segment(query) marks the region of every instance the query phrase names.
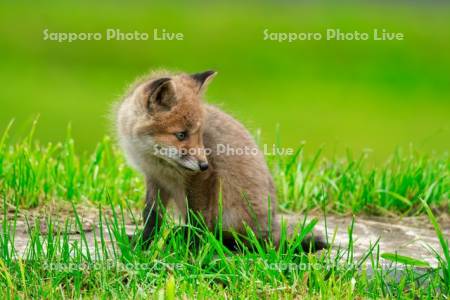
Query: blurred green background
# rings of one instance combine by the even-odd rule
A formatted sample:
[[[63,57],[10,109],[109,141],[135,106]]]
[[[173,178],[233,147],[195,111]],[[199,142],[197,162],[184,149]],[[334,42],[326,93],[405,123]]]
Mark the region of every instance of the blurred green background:
[[[111,131],[111,123],[108,115],[112,102],[118,99],[128,84],[138,76],[158,67],[191,72],[213,69],[219,72],[207,93],[208,101],[219,104],[243,122],[254,132],[260,128],[263,142],[274,143],[278,125],[282,145],[295,147],[306,140],[308,151],[315,151],[324,144],[326,155],[341,154],[347,147],[355,152],[372,148],[374,160],[384,159],[398,146],[407,147],[411,144],[421,152],[448,151],[450,144],[450,10],[448,5],[435,3],[427,5],[385,4],[321,5],[267,2],[247,4],[193,3],[152,4],[141,2],[100,2],[96,4],[87,2],[67,3],[37,1],[28,3],[2,2],[0,6],[0,101],[0,127],[4,128],[11,118],[17,119],[12,135],[17,138],[27,133],[32,120],[39,113],[40,119],[36,136],[43,141],[57,141],[65,138],[67,125],[71,123],[78,151],[90,151],[104,134]],[[263,30],[267,29],[271,32],[323,32],[328,28],[339,28],[343,31],[371,32],[375,28],[404,33],[405,41],[298,41],[290,43],[264,40]],[[124,32],[140,31],[152,34],[155,28],[184,34],[184,41],[81,41],[61,43],[43,40],[43,29],[53,32],[100,32],[104,35],[107,28],[116,28]]]

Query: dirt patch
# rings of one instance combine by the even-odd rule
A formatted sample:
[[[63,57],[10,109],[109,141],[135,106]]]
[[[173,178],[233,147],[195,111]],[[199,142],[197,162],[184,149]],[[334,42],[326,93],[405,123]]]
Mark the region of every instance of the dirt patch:
[[[438,252],[442,251],[433,228],[426,216],[401,218],[360,216],[355,218],[353,233],[353,240],[355,257],[359,258],[379,239],[380,252],[396,253],[429,262],[434,267],[437,263],[435,256],[429,249],[434,249]],[[19,255],[23,254],[29,239],[30,231],[36,230],[45,236],[50,230],[54,233],[64,231],[70,235],[70,240],[80,240],[80,226],[67,227],[66,223],[77,224],[73,208],[70,202],[58,201],[41,207],[27,210],[17,210],[10,208],[7,214],[8,224],[16,219],[15,245]],[[315,228],[324,235],[326,231],[330,241],[336,230],[336,236],[333,249],[346,249],[349,242],[348,229],[352,222],[352,218],[343,216],[327,216],[327,226],[325,230],[325,220],[319,217],[320,221]],[[90,204],[80,204],[75,207],[90,248],[94,249],[95,238],[99,233],[99,208]],[[128,233],[132,233],[136,228],[136,223],[141,223],[140,211],[136,210],[123,211],[125,225]],[[450,220],[448,215],[443,214],[438,218],[445,236],[450,237]],[[303,216],[298,214],[284,214],[283,218],[289,219],[293,222],[303,222]],[[112,218],[114,213],[111,207],[101,207],[103,218]],[[110,245],[113,240],[105,230],[104,235]],[[52,219],[52,228],[48,228],[48,219]],[[119,209],[115,209],[120,219],[122,215]],[[1,225],[5,216],[1,216]]]
[[[442,250],[438,239],[433,227],[426,216],[398,218],[372,217],[363,216],[355,218],[353,229],[353,241],[355,258],[359,258],[371,248],[379,238],[380,254],[387,252],[419,259],[428,262],[432,266],[437,266],[437,261],[435,255],[431,249],[435,250],[442,255]],[[329,239],[332,238],[334,231],[336,231],[336,236],[333,246],[335,249],[339,247],[346,249],[349,242],[349,237],[348,230],[352,223],[352,217],[328,216],[326,230]],[[450,238],[450,224],[448,215],[441,215],[439,218],[441,228],[445,237]],[[325,223],[324,219],[320,219],[319,223],[316,225],[316,229],[324,234],[325,231]],[[298,219],[298,215],[289,215],[288,218]]]

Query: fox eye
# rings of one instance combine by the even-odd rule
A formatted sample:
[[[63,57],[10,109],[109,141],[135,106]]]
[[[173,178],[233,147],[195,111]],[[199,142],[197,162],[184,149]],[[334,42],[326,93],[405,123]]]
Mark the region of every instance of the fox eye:
[[[176,138],[180,141],[182,141],[186,139],[187,137],[187,132],[185,131],[181,132],[179,132],[175,133]]]

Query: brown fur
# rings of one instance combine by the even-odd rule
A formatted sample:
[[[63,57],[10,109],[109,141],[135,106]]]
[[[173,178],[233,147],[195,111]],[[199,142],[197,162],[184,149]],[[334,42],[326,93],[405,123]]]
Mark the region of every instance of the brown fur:
[[[117,130],[120,143],[130,162],[144,174],[147,182],[147,206],[143,216],[147,219],[144,235],[149,238],[160,215],[158,205],[155,200],[159,194],[164,206],[172,198],[184,215],[186,211],[186,205],[203,216],[208,227],[212,229],[217,221],[219,210],[219,191],[222,195],[223,211],[222,220],[224,233],[234,231],[245,235],[245,224],[249,225],[260,238],[265,239],[272,233],[276,245],[279,237],[279,221],[275,218],[276,196],[273,180],[266,164],[263,154],[258,149],[254,155],[219,155],[216,150],[218,144],[227,145],[232,149],[257,149],[257,146],[250,134],[237,120],[215,107],[204,103],[202,99],[203,92],[208,82],[213,76],[213,72],[194,75],[181,74],[173,74],[166,72],[158,72],[138,81],[131,88],[118,108],[117,117]],[[187,157],[187,162],[178,157],[161,157],[152,153],[155,148],[172,148],[178,151],[193,149],[212,149],[208,157],[201,153]],[[202,172],[195,168],[195,162],[208,161],[209,168]],[[174,133],[187,131],[189,137],[184,141],[179,141]],[[158,91],[155,81],[162,78],[169,78]],[[186,166],[194,168],[189,171]]]

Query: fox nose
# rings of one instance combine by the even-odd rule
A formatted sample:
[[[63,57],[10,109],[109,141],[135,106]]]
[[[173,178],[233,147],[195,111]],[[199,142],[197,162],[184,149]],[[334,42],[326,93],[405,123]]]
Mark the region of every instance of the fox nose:
[[[203,161],[202,161],[200,162],[199,163],[199,167],[201,171],[205,171],[207,170],[209,166],[207,162]]]

